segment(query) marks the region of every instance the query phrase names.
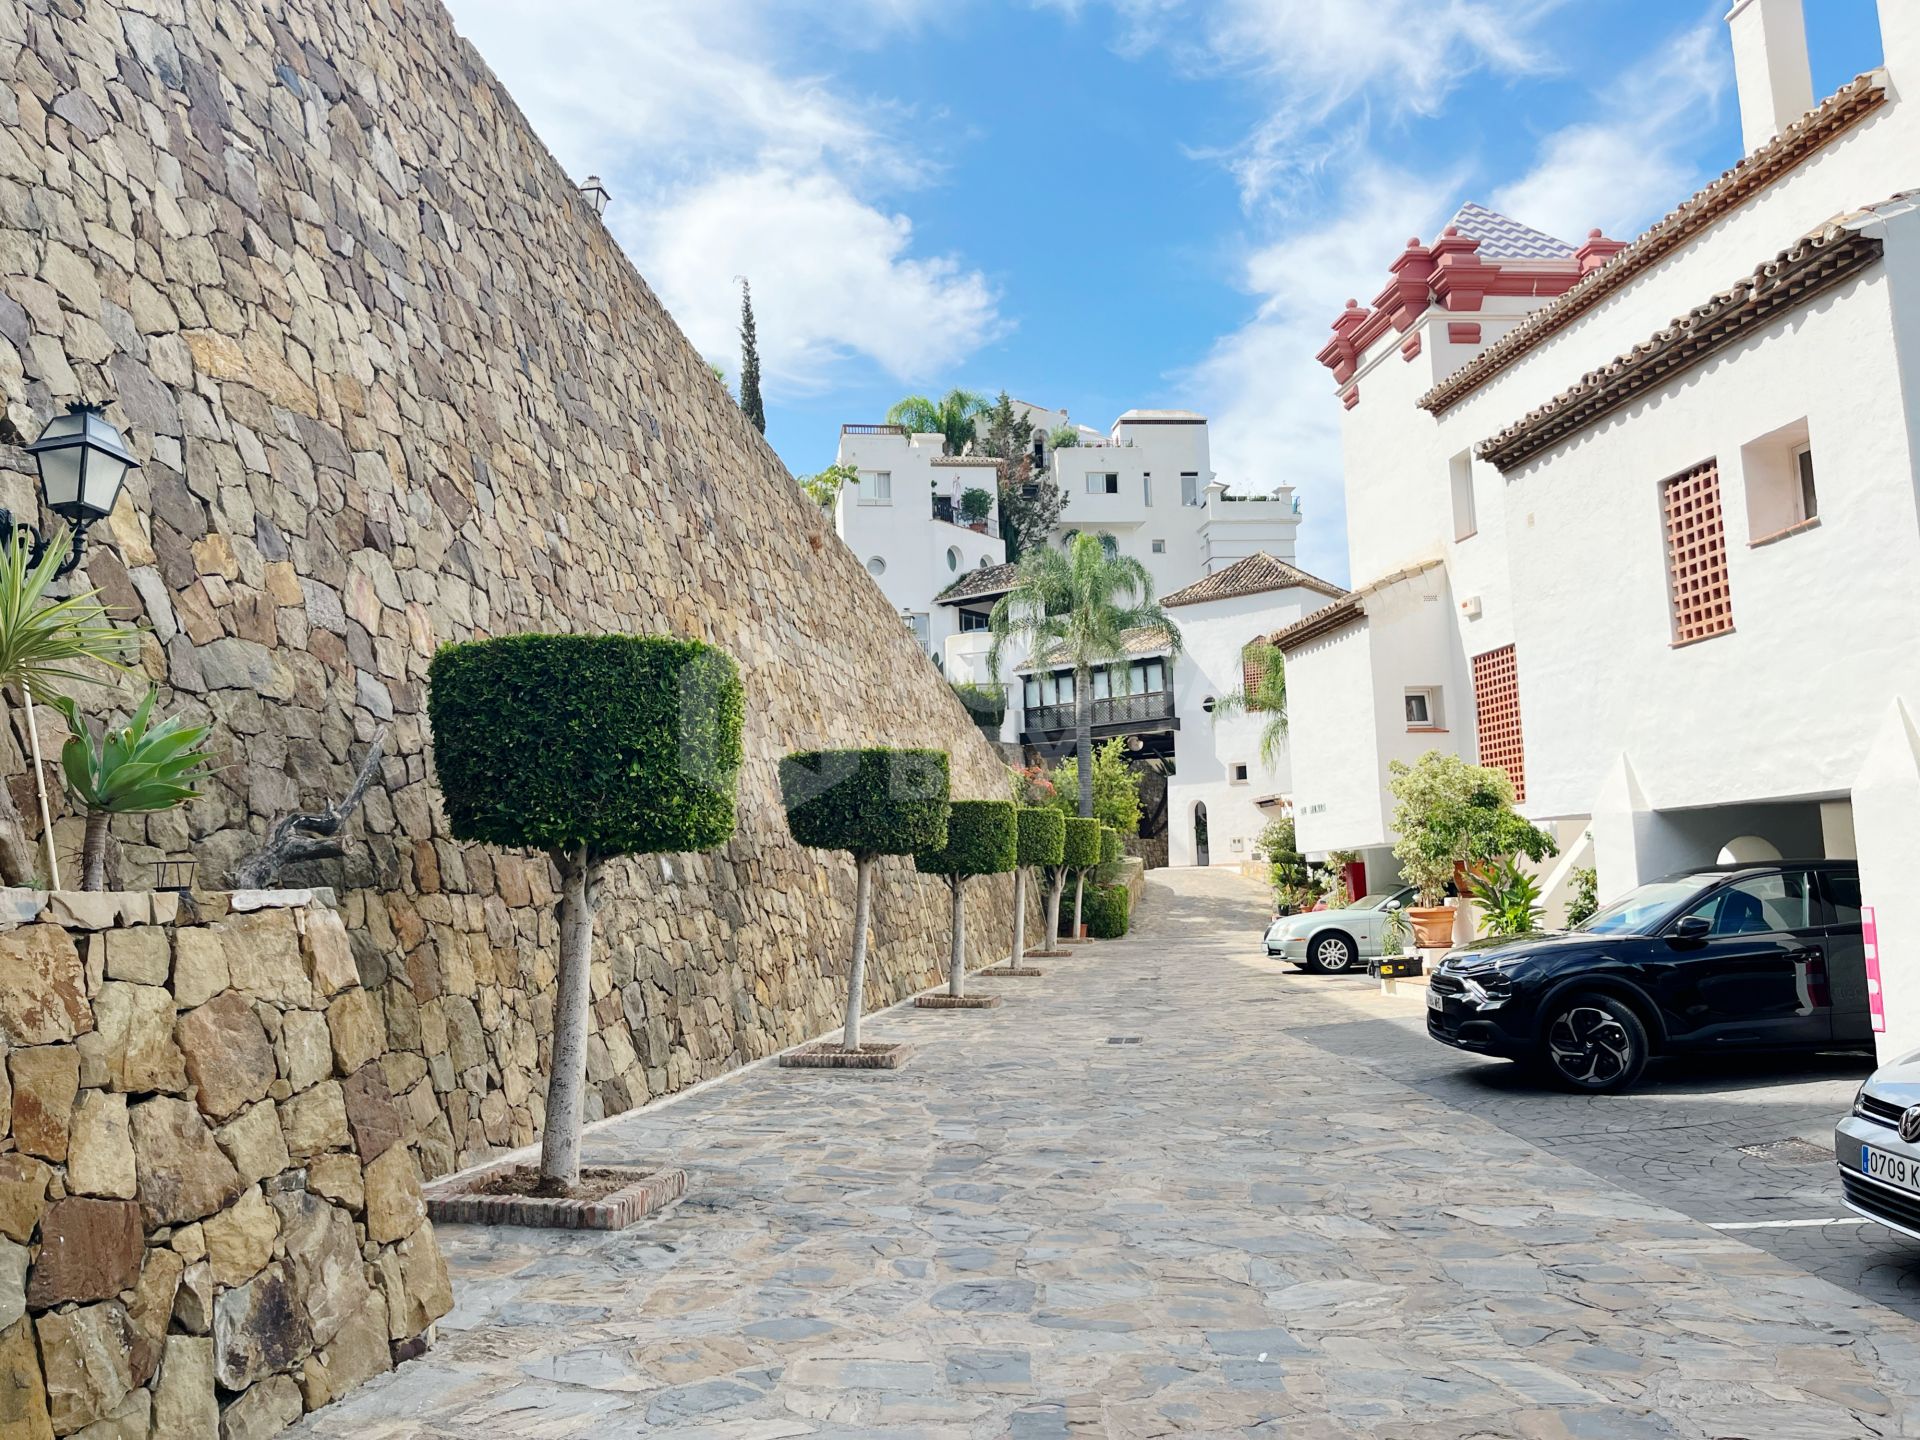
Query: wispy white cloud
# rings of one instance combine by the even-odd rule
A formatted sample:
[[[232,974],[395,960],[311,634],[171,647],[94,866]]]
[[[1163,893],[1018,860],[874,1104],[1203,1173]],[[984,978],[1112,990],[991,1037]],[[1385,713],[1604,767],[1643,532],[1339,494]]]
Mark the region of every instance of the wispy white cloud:
[[[829,10],[783,0],[544,0],[450,0],[456,23],[502,79],[561,163],[574,175],[600,174],[615,196],[607,220],[697,346],[731,372],[737,366],[737,274],[752,279],[768,393],[820,389],[848,362],[874,365],[895,379],[918,381],[969,354],[999,329],[995,294],[982,276],[956,257],[920,254],[898,199],[928,181],[929,159],[901,138],[906,114],[891,102],[860,99],[791,58],[802,23],[847,44],[872,44],[910,32],[933,8],[928,0],[842,0]]]

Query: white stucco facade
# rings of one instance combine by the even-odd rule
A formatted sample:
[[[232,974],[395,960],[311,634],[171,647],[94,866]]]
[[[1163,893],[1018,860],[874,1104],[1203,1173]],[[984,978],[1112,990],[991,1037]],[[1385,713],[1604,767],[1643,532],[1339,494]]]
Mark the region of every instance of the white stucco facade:
[[[1920,210],[1899,196],[1920,184],[1920,5],[1881,0],[1886,63],[1776,138],[1778,97],[1795,95],[1805,50],[1773,5],[1776,53],[1753,53],[1762,26],[1736,28],[1741,84],[1765,83],[1766,96],[1742,95],[1752,157],[1630,248],[1602,241],[1528,264],[1561,274],[1541,297],[1487,295],[1475,311],[1425,251],[1400,273],[1426,277],[1343,317],[1326,355],[1342,400],[1352,570],[1365,613],[1288,649],[1302,848],[1353,848],[1385,839],[1378,779],[1400,736],[1378,729],[1420,672],[1445,676],[1449,733],[1435,744],[1474,759],[1486,742],[1474,692],[1474,662],[1512,647],[1527,813],[1576,838],[1589,822],[1602,899],[1664,872],[1734,853],[1858,856],[1864,903],[1876,912],[1890,1023],[1883,1054],[1920,1046],[1920,828],[1912,819],[1920,778],[1912,727],[1920,702],[1920,288]],[[1386,615],[1369,593],[1378,579],[1421,565],[1443,595],[1438,626]],[[1473,365],[1525,312],[1542,307],[1554,321]],[[1673,496],[1698,492],[1720,522],[1719,541],[1686,519]],[[1698,578],[1727,609],[1700,632],[1688,587]],[[1564,299],[1566,265],[1601,275]],[[1358,766],[1356,738],[1374,725],[1373,762]],[[1668,527],[1687,537],[1676,561]]]

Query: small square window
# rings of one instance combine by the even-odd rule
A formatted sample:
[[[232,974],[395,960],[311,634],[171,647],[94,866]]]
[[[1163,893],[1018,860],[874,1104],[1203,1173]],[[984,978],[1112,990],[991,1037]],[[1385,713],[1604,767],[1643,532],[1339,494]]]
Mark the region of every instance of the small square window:
[[[891,505],[891,472],[872,472],[861,477],[858,503],[862,505]]]
[[[1441,690],[1437,687],[1408,688],[1404,694],[1405,721],[1409,729],[1442,729]]]
[[[1089,473],[1087,477],[1087,494],[1119,494],[1119,477],[1117,473]]]
[[[1744,477],[1749,543],[1758,545],[1796,533],[1819,517],[1814,458],[1806,420],[1799,421],[1742,446],[1741,461]]]
[[[1155,554],[1164,554],[1166,551],[1166,543],[1164,539],[1155,539],[1151,541],[1151,552]]]
[[[1230,776],[1232,783],[1240,784],[1249,783],[1249,764],[1236,762],[1230,765]]]

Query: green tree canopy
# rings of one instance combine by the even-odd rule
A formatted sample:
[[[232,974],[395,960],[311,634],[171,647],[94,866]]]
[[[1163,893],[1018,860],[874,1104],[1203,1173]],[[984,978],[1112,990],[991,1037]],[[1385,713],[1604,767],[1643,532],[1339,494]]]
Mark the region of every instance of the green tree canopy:
[[[1503,770],[1474,765],[1457,756],[1430,750],[1411,766],[1396,760],[1390,767],[1390,788],[1396,803],[1393,825],[1398,837],[1393,848],[1407,882],[1417,888],[1424,903],[1439,903],[1460,866],[1472,867],[1520,854],[1537,861],[1558,852],[1554,839],[1515,811],[1513,783]]]
[[[759,432],[765,434],[767,421],[761,391],[761,370],[757,347],[757,330],[748,281],[743,278],[740,338],[742,354],[739,405]]]
[[[960,456],[975,439],[977,419],[989,410],[989,403],[983,394],[955,387],[937,401],[922,395],[909,395],[894,404],[887,412],[886,422],[903,426],[915,433],[941,433],[945,438],[947,454]]]
[[[1115,737],[1098,746],[1095,753],[1093,772],[1093,816],[1122,836],[1137,834],[1143,808],[1140,797],[1140,772],[1127,761],[1124,738]],[[1078,804],[1079,768],[1077,757],[1067,757],[1051,773],[1055,794],[1049,803],[1066,813],[1075,813]]]

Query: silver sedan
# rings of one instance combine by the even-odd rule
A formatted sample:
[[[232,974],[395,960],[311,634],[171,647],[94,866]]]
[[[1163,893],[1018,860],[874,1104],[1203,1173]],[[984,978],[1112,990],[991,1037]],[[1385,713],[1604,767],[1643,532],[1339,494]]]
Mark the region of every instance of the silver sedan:
[[[1910,1238],[1920,1241],[1920,1051],[1880,1067],[1859,1089],[1851,1113],[1838,1123],[1835,1134],[1835,1153],[1847,1208]]]

